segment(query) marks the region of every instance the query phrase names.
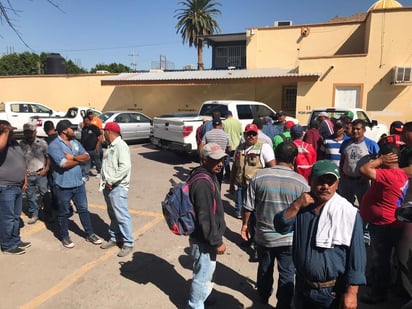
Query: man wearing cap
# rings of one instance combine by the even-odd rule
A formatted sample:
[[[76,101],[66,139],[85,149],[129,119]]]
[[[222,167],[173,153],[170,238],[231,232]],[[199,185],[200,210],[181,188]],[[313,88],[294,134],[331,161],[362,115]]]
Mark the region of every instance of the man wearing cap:
[[[223,122],[223,130],[228,134],[230,141],[231,147],[231,151],[227,157],[227,159],[225,163],[225,178],[230,179],[230,157],[233,156],[233,150],[237,148],[237,147],[240,143],[242,135],[242,124],[239,119],[233,118],[233,115],[231,111],[227,111],[226,114],[226,118]]]
[[[20,217],[22,210],[22,193],[27,187],[27,181],[26,164],[22,150],[20,146],[14,138],[13,133],[14,129],[7,120],[0,120],[0,244],[2,252],[6,254],[20,255],[25,253],[25,249],[31,246],[31,242],[23,242],[20,237]]]
[[[284,126],[286,122],[286,116],[287,116],[285,112],[283,111],[278,111],[276,114],[277,122],[276,120],[275,125],[280,133],[282,133],[284,130]]]
[[[100,245],[102,242],[93,231],[88,206],[85,185],[82,179],[82,171],[80,165],[84,164],[89,160],[89,156],[87,152],[80,143],[75,138],[71,122],[65,119],[58,122],[56,129],[58,133],[58,137],[49,144],[48,153],[52,160],[53,174],[53,192],[58,203],[57,221],[63,246],[67,248],[73,248],[74,244],[69,236],[68,227],[68,219],[71,215],[70,211],[71,201],[73,201],[75,205],[83,227],[87,235],[86,240],[96,245]]]
[[[116,256],[123,257],[132,252],[134,244],[134,239],[132,229],[131,217],[128,208],[128,191],[130,184],[131,167],[130,150],[128,145],[122,139],[120,135],[121,131],[119,125],[113,121],[105,124],[104,133],[105,140],[109,143],[103,157],[100,185],[100,189],[103,193],[107,205],[107,209],[110,220],[109,231],[110,239],[99,247],[105,249],[116,246],[119,242],[121,249]]]
[[[39,205],[36,198],[36,193],[38,190],[43,204],[45,219],[50,220],[52,215],[51,204],[51,196],[49,192],[47,175],[50,169],[50,160],[48,154],[48,145],[46,141],[37,137],[36,134],[36,125],[33,123],[24,123],[23,128],[24,137],[20,142],[24,155],[27,167],[28,177],[28,186],[26,193],[29,207],[28,209],[30,217],[27,223],[29,224],[33,224],[37,222],[39,218]]]
[[[354,118],[354,114],[352,111],[348,111],[348,112],[341,116],[340,120],[343,122],[344,126],[345,135],[350,137],[351,135],[352,137],[352,122]]]
[[[216,265],[216,259],[217,255],[225,254],[226,246],[223,241],[223,237],[226,227],[224,216],[224,210],[220,194],[220,191],[216,176],[222,169],[226,155],[225,151],[217,144],[213,143],[207,143],[203,148],[200,154],[201,160],[201,165],[192,171],[191,176],[201,173],[210,178],[211,182],[206,179],[200,179],[190,185],[189,195],[195,211],[196,217],[196,224],[194,232],[189,236],[190,247],[190,251],[193,258],[193,275],[190,288],[190,292],[187,307],[193,309],[204,308],[204,303],[212,290],[212,280]]]
[[[278,232],[284,234],[293,232],[293,259],[296,269],[295,309],[314,308],[357,308],[357,297],[359,286],[366,283],[365,273],[366,255],[363,237],[363,227],[362,220],[356,208],[336,192],[339,181],[339,169],[334,163],[328,160],[320,160],[314,164],[310,178],[311,191],[303,194],[286,209],[275,216],[275,227]]]
[[[291,141],[291,137],[290,132],[291,128],[296,124],[292,121],[286,121],[284,125],[284,128],[283,133],[281,133],[275,136],[273,140],[273,150],[276,151],[277,146],[281,143],[287,141]]]
[[[241,143],[235,151],[234,160],[231,176],[229,192],[234,195],[235,191],[235,182],[237,185],[236,195],[235,197],[236,217],[240,219],[241,217],[241,210],[245,197],[247,186],[257,170],[266,167],[270,167],[275,165],[275,158],[273,150],[271,146],[265,143],[258,142],[258,127],[254,124],[249,124],[245,127],[244,136],[245,142]]]
[[[399,147],[401,147],[405,145],[404,141],[403,141],[401,136],[403,131],[403,123],[400,121],[395,121],[391,123],[390,128],[389,136],[386,136],[382,138],[378,141],[378,145],[381,147],[384,143],[391,143],[395,144]]]
[[[276,294],[277,300],[277,309],[291,308],[294,285],[295,270],[292,259],[292,232],[286,236],[278,233],[273,224],[275,215],[286,208],[304,192],[310,191],[306,179],[294,171],[294,165],[298,150],[295,144],[291,142],[280,143],[276,151],[276,165],[270,168],[261,169],[256,171],[247,190],[246,200],[243,209],[243,222],[241,232],[242,240],[249,241],[249,219],[252,213],[256,212],[256,231],[254,239],[257,249],[259,263],[257,274],[257,289],[261,302],[267,305],[273,289],[274,262],[277,262],[279,275]]]
[[[320,112],[317,116],[318,121],[319,119],[319,132],[322,137],[324,140],[334,134],[334,125],[327,112],[323,111],[324,112]]]
[[[90,120],[90,124],[95,125],[97,127],[101,130],[103,129],[102,122],[102,120],[94,114],[92,110],[87,110],[86,115]]]
[[[290,132],[293,143],[295,144],[298,150],[298,155],[297,153],[296,159],[294,163],[295,171],[304,177],[309,182],[309,178],[313,164],[317,161],[317,155],[312,145],[307,143],[302,140],[304,133],[303,127],[298,124],[296,124],[291,128]]]
[[[232,148],[229,136],[222,128],[222,122],[219,116],[212,119],[213,129],[206,132],[202,139],[199,149],[200,153],[201,153],[204,146],[208,143],[215,143],[219,145],[227,154],[231,152]],[[223,175],[224,169],[223,169],[216,175],[220,185],[223,180]]]

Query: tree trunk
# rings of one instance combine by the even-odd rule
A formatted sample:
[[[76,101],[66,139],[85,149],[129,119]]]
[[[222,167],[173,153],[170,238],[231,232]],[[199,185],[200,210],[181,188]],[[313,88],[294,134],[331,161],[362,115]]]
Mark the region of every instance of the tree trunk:
[[[198,60],[198,64],[197,68],[198,70],[202,70],[204,69],[203,56],[203,42],[202,40],[198,40],[197,52]]]

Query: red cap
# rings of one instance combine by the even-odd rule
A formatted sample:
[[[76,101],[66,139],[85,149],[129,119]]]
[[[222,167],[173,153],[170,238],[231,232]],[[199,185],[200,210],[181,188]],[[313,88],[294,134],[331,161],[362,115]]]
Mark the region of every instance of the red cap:
[[[285,129],[289,129],[289,130],[296,124],[292,121],[286,121],[285,126],[284,124]]]
[[[114,132],[120,133],[121,129],[120,131],[120,126],[115,122],[109,122],[105,124],[104,129],[105,130],[111,131]]]
[[[245,129],[245,133],[251,132],[255,132],[258,133],[258,128],[256,124],[249,124],[247,125],[246,125]]]

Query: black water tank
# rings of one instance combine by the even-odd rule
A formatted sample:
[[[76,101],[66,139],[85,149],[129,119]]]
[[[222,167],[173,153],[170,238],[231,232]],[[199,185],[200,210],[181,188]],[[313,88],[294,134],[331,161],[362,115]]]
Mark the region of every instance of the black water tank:
[[[66,74],[66,62],[64,58],[58,53],[49,53],[46,59],[45,73],[48,74]]]

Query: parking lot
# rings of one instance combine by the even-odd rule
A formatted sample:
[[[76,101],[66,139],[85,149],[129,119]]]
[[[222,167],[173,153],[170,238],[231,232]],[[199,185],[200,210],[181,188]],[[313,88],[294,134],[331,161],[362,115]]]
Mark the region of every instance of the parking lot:
[[[188,292],[188,281],[191,277],[191,260],[187,254],[188,238],[176,236],[169,232],[162,216],[160,202],[170,187],[169,178],[180,182],[197,163],[190,158],[156,150],[150,144],[135,144],[130,146],[132,159],[132,177],[129,195],[129,206],[132,217],[136,242],[133,254],[120,259],[116,256],[118,248],[104,250],[87,242],[77,214],[73,216],[69,227],[71,237],[75,244],[73,249],[65,249],[56,237],[54,225],[40,222],[30,226],[26,224],[21,229],[22,240],[33,242],[26,254],[20,256],[0,255],[0,289],[3,295],[0,308],[184,308]],[[227,230],[225,236],[228,251],[222,256],[218,256],[214,293],[217,303],[209,308],[269,308],[253,303],[257,298],[255,284],[257,263],[250,263],[247,249],[239,247],[241,222],[233,217],[233,203],[226,192],[228,185],[223,184],[222,195],[226,212]],[[98,190],[98,179],[93,176],[87,184],[89,207],[96,234],[103,238],[108,239],[107,227],[109,222],[103,196]],[[360,308],[399,308],[399,300],[391,299],[391,306],[360,306]],[[274,307],[277,301],[273,295],[269,303]],[[29,219],[23,215],[21,219],[25,222]]]

